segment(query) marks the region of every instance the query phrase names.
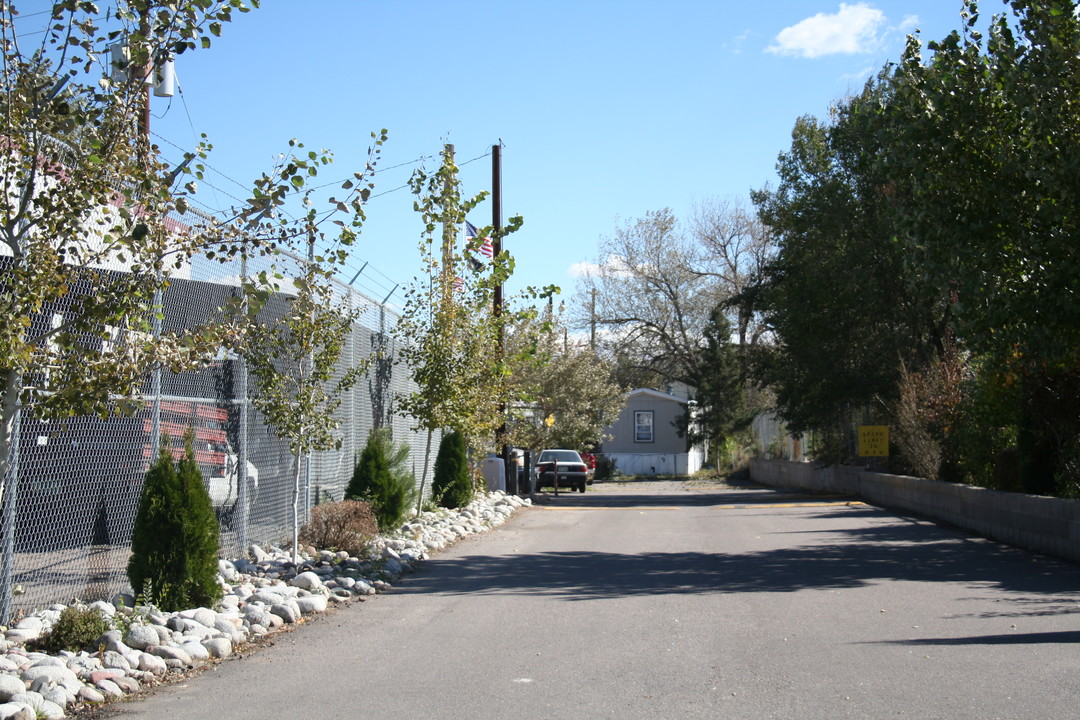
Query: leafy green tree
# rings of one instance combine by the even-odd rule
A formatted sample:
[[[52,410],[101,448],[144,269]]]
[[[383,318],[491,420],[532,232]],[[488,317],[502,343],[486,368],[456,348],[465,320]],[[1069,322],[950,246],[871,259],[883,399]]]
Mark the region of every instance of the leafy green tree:
[[[906,180],[910,191],[898,196],[898,237],[928,285],[948,287],[952,293],[956,336],[980,358],[980,365],[992,375],[1015,378],[1020,385],[1018,446],[1024,486],[1029,492],[1050,493],[1060,481],[1080,488],[1080,423],[1074,410],[1080,395],[1080,306],[1072,289],[1080,267],[1075,251],[1078,212],[1076,158],[1080,156],[1080,57],[1080,28],[1074,2],[1063,0],[1017,0],[1010,3],[1013,15],[994,16],[985,35],[976,29],[979,18],[975,2],[966,3],[962,29],[929,46],[932,56],[926,62],[913,42],[896,71],[891,102],[884,112],[892,139],[878,160],[887,171]]]
[[[143,405],[141,394],[146,371],[159,365],[179,370],[192,367],[218,350],[221,333],[202,328],[185,335],[153,336],[154,295],[168,284],[169,273],[187,264],[194,253],[212,249],[224,257],[252,244],[239,239],[231,219],[216,227],[194,228],[187,234],[169,233],[165,223],[169,212],[183,213],[193,186],[174,192],[172,187],[179,171],[162,163],[140,127],[147,89],[142,80],[170,54],[207,46],[233,15],[259,3],[132,0],[120,3],[109,16],[120,32],[108,32],[99,25],[98,10],[92,3],[53,3],[42,40],[33,54],[24,53],[14,25],[18,13],[13,3],[5,3],[0,21],[3,68],[0,72],[0,103],[5,151],[0,159],[0,242],[3,246],[3,276],[0,280],[0,312],[7,319],[0,328],[0,496],[7,495],[8,470],[19,417],[51,419],[130,412]],[[118,33],[126,39],[132,68],[125,81],[99,84],[97,71],[110,72],[101,65]],[[267,189],[273,197],[285,198],[276,180]],[[249,218],[253,205],[247,204],[234,219]],[[201,147],[188,158],[200,162],[207,148]]]
[[[473,490],[467,455],[465,439],[462,433],[453,430],[442,437],[435,463],[432,490],[432,495],[441,506],[449,508],[462,508],[473,499]]]
[[[287,298],[288,307],[282,317],[266,321],[256,317],[247,328],[242,349],[256,392],[252,402],[278,437],[288,441],[294,460],[292,509],[294,562],[298,561],[303,461],[312,452],[341,446],[336,431],[341,423],[335,415],[344,394],[361,378],[364,368],[354,367],[338,375],[339,361],[356,312],[342,308],[334,296],[327,268],[313,261],[306,264],[302,275],[292,280],[296,295]]]
[[[534,319],[517,323],[508,343],[515,362],[512,374],[512,391],[517,399],[511,431],[512,444],[535,449],[557,447],[580,449],[593,448],[605,440],[603,431],[618,414],[625,403],[626,389],[615,380],[613,366],[589,348],[569,341],[559,319],[540,321]]]
[[[779,345],[761,375],[776,384],[783,416],[797,429],[820,425],[839,409],[878,400],[895,403],[900,386],[908,419],[937,418],[933,406],[947,407],[969,430],[981,424],[970,414],[978,407],[986,422],[1018,417],[1016,427],[993,435],[1014,438],[1025,490],[1042,493],[1080,484],[1080,424],[1074,409],[1080,397],[1080,308],[1071,289],[1080,268],[1075,252],[1077,205],[1075,157],[1080,157],[1077,108],[1080,104],[1080,32],[1075,3],[1067,0],[1014,0],[1010,12],[992,18],[983,34],[975,2],[965,2],[961,29],[929,45],[927,59],[918,38],[911,38],[900,64],[887,67],[858,95],[837,105],[828,124],[802,118],[796,126],[791,151],[780,157],[780,187],[755,195],[763,219],[777,232],[782,246],[761,293]],[[939,446],[944,478],[979,454],[954,443],[980,434],[959,431],[957,423],[925,420],[923,428],[951,437],[922,438],[924,447]],[[932,380],[942,367],[965,379],[958,398],[952,383]],[[986,397],[1017,405],[1013,410],[986,406]]]
[[[893,242],[892,227],[884,206],[888,184],[865,168],[867,133],[843,113],[830,125],[805,116],[796,122],[789,151],[781,155],[777,165],[779,186],[752,194],[763,221],[773,230],[778,248],[755,299],[776,339],[776,347],[758,358],[754,370],[758,382],[775,390],[780,412],[793,430],[829,427],[859,408],[895,395],[900,360],[933,347],[939,329],[934,314],[913,299],[909,286],[912,276],[900,248]],[[877,94],[872,87],[867,92],[866,103]],[[856,120],[872,119],[858,114]]]
[[[184,333],[154,333],[154,320],[161,311],[157,298],[175,273],[188,270],[194,256],[223,259],[266,252],[310,232],[307,222],[291,223],[281,211],[330,158],[327,154],[285,155],[282,163],[256,180],[249,197],[216,223],[193,223],[187,232],[173,232],[167,219],[184,215],[203,175],[210,144],[205,140],[176,168],[162,161],[145,130],[146,78],[171,56],[209,47],[232,17],[259,5],[257,0],[122,0],[107,14],[106,27],[94,3],[54,2],[43,22],[42,42],[28,55],[15,29],[16,3],[5,3],[0,18],[0,47],[4,60],[0,74],[0,103],[5,151],[0,159],[0,242],[3,246],[0,311],[9,320],[0,324],[0,495],[7,514],[4,525],[10,535],[17,501],[17,477],[9,472],[21,420],[39,419],[62,421],[70,417],[130,414],[145,406],[146,373],[158,367],[177,372],[197,368],[234,340],[239,330],[219,318]],[[370,189],[349,181],[343,198],[330,198],[330,211],[359,213]],[[118,40],[126,42],[129,63],[115,80],[108,47]],[[11,567],[0,568],[0,615],[7,615],[12,584]],[[221,319],[237,310],[240,302],[221,309]],[[319,214],[320,223],[333,222],[328,214]]]
[[[336,432],[342,422],[335,415],[344,395],[363,375],[367,367],[359,365],[338,373],[339,362],[358,310],[346,306],[335,292],[334,273],[347,258],[366,217],[363,205],[374,186],[370,181],[387,135],[387,130],[371,134],[373,144],[369,149],[366,167],[341,186],[347,193],[344,199],[328,199],[335,212],[349,215],[349,223],[337,218],[331,226],[333,237],[324,232],[328,216],[312,199],[316,190],[311,181],[318,176],[318,168],[333,161],[328,153],[303,152],[304,144],[290,140],[291,153],[282,157],[275,171],[256,183],[257,188],[273,188],[273,177],[288,177],[290,188],[301,193],[306,212],[286,226],[292,232],[276,235],[275,250],[293,249],[292,256],[283,258],[293,273],[283,293],[279,282],[286,279],[285,269],[278,269],[272,278],[265,272],[245,283],[245,297],[252,301],[240,321],[238,349],[248,363],[248,371],[256,391],[252,402],[278,437],[288,441],[295,461],[292,508],[293,561],[298,562],[303,460],[313,452],[341,446]],[[267,302],[276,291],[288,307],[280,315],[272,316]],[[267,217],[279,199],[266,197]],[[297,260],[302,247],[306,252],[306,261]]]
[[[389,428],[374,428],[369,435],[367,442],[361,454],[345,494],[345,499],[366,501],[374,511],[380,530],[387,531],[399,526],[411,508],[415,489],[415,480],[407,467],[411,448],[405,443],[394,445]]]
[[[444,148],[439,169],[432,175],[417,171],[410,182],[417,199],[414,205],[424,222],[420,245],[424,274],[414,280],[406,291],[406,300],[395,334],[409,340],[398,353],[398,361],[405,366],[418,387],[416,391],[399,399],[397,411],[428,433],[417,504],[419,509],[426,485],[433,433],[447,428],[461,434],[467,446],[479,451],[492,445],[496,431],[505,422],[499,406],[511,403],[508,386],[510,371],[501,347],[501,327],[524,311],[514,310],[519,298],[504,298],[502,314],[497,316],[492,311],[495,290],[511,276],[515,265],[509,251],[503,250],[485,267],[474,268],[469,259],[478,250],[483,237],[495,235],[492,227],[483,228],[464,251],[458,250],[457,235],[467,216],[488,194],[483,192],[469,199],[462,199],[452,145]],[[500,233],[503,238],[522,226],[521,217],[514,217]],[[550,286],[541,291],[529,288],[521,294],[527,297],[547,296],[558,289]]]

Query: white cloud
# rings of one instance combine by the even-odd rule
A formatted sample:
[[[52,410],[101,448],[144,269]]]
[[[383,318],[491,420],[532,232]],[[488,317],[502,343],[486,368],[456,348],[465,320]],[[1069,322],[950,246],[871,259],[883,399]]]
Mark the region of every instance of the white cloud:
[[[585,261],[572,264],[566,271],[568,276],[576,278],[585,277],[595,277],[604,276],[608,277],[619,276],[632,276],[632,269],[624,257],[616,255],[611,255],[601,264]]]
[[[919,24],[919,19],[918,15],[907,15],[901,22],[898,29],[903,32],[909,32],[916,29]]]
[[[765,50],[775,54],[811,58],[816,58],[831,54],[860,54],[872,52],[880,44],[879,31],[887,20],[883,12],[863,2],[852,4],[841,3],[839,11],[832,15],[820,13],[781,30],[772,44]]]
[[[570,265],[566,272],[567,275],[574,278],[595,276],[599,273],[600,266],[595,263],[587,262],[578,262]]]
[[[751,37],[752,33],[750,30],[745,30],[743,33],[722,44],[722,48],[729,51],[733,54],[742,54],[743,46],[747,40]]]

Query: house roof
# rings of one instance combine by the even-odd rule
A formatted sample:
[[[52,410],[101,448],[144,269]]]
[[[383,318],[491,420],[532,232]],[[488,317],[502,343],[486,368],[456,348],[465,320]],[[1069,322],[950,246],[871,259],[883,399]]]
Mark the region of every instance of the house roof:
[[[687,404],[688,400],[674,395],[649,388],[637,388],[632,390],[628,394],[628,398],[639,396],[644,396],[676,402],[683,405]]]

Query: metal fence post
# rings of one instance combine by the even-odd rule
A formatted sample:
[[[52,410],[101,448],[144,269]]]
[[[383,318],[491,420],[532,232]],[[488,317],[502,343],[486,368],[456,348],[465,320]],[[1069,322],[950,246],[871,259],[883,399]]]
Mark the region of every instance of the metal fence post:
[[[161,443],[161,389],[162,373],[160,363],[156,363],[152,372],[151,389],[152,397],[151,450],[150,463],[155,462],[160,451]],[[157,277],[158,281],[153,298],[153,311],[152,330],[155,343],[161,338],[162,322],[161,317],[163,313],[160,271]]]
[[[237,520],[238,528],[236,529],[240,553],[246,553],[248,544],[249,505],[252,500],[249,496],[248,459],[248,428],[249,414],[248,391],[248,379],[246,361],[242,353],[237,355],[237,375],[234,387],[234,395],[239,386],[239,418],[237,460],[237,502],[240,511]],[[248,279],[248,263],[245,255],[241,260],[241,293],[247,293],[242,284]],[[246,300],[243,305],[243,310],[247,312]]]

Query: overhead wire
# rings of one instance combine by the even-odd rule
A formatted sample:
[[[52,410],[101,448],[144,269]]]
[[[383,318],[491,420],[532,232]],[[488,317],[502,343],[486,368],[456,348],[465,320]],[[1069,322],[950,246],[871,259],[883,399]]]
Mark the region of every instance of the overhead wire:
[[[198,198],[189,197],[188,202],[212,216],[220,216],[236,209],[231,207],[224,210],[215,194],[219,193],[235,203],[244,204],[244,200],[207,179],[205,173],[199,183],[214,192],[217,210]],[[363,277],[366,283],[384,292],[390,289],[390,295],[395,295],[401,284],[368,262],[356,257],[357,262],[365,262]],[[377,167],[371,172],[372,176],[408,166],[417,166],[435,157],[430,155],[423,155],[412,160],[385,167]],[[245,191],[250,188],[204,160],[202,166]],[[410,185],[406,183],[371,195],[365,200],[364,204],[393,193],[408,189]],[[182,88],[178,82],[178,90],[188,123],[194,137],[195,129],[189,106]],[[182,153],[191,152],[156,131],[150,130],[154,137]],[[343,178],[310,187],[312,191],[346,183],[354,178]],[[14,16],[15,21],[52,13],[51,9]],[[460,168],[492,155],[490,150],[459,164]],[[25,37],[49,33],[52,28],[18,34]],[[166,117],[172,108],[172,98],[163,112],[154,116],[159,119]],[[332,209],[321,215],[320,222],[336,212]],[[107,20],[111,14],[91,18],[96,21]],[[373,277],[373,273],[381,277],[385,283]],[[285,214],[292,217],[288,210],[282,209]]]

